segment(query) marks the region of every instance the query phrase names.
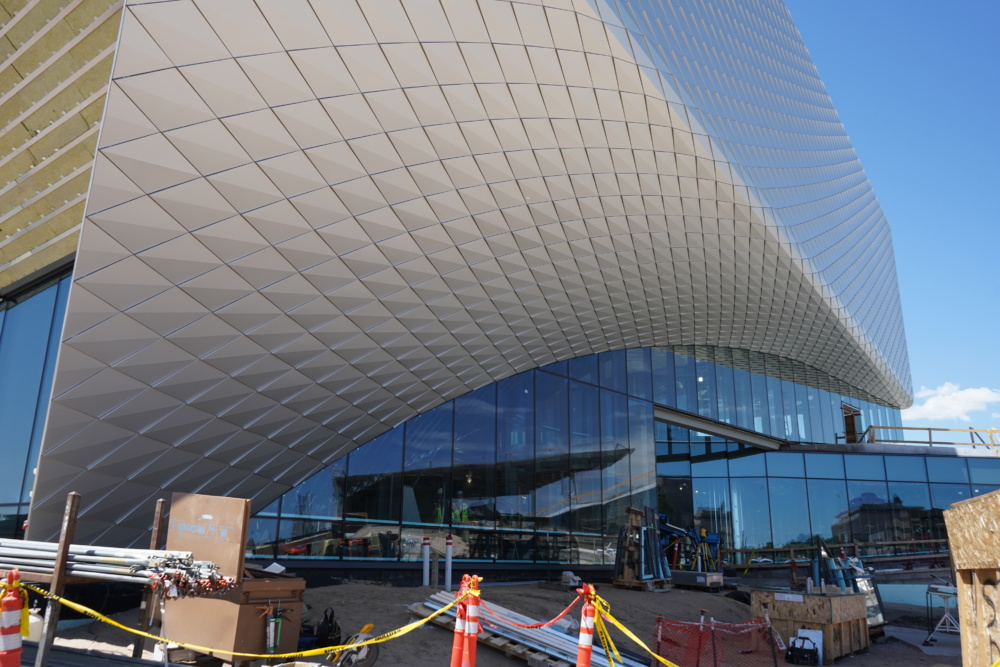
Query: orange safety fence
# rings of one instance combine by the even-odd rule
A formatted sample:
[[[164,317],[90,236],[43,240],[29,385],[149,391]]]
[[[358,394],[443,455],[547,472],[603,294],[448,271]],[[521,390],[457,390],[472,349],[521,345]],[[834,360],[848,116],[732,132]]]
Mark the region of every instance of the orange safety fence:
[[[733,624],[720,623],[713,620],[693,623],[674,621],[658,617],[655,624],[653,652],[657,655],[679,665],[700,665],[706,667],[774,667],[784,663],[785,646],[781,638],[766,619],[755,619],[748,622]]]

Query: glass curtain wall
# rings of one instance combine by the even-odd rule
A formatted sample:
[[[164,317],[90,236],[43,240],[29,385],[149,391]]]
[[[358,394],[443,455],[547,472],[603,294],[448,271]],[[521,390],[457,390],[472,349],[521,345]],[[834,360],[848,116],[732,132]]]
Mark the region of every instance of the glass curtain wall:
[[[846,476],[844,456],[768,453],[654,420],[654,406],[661,405],[784,438],[835,443],[842,440],[841,402],[868,406],[856,392],[802,365],[758,353],[698,346],[671,348],[622,350],[583,357],[518,374],[443,404],[376,438],[287,494],[276,505],[257,515],[262,531],[253,551],[260,555],[354,559],[417,560],[423,538],[430,538],[432,550],[443,553],[447,535],[453,536],[455,558],[499,562],[609,563],[627,506],[651,506],[669,515],[672,523],[718,533],[726,546],[752,550],[809,544],[815,534],[833,540],[836,521],[845,521],[846,536],[873,518],[871,496],[888,497],[884,472],[881,490],[857,487],[859,519],[850,517],[847,479],[871,481],[869,476]]]
[[[27,514],[27,505],[34,480],[33,470],[39,453],[70,282],[69,276],[36,289],[29,295],[0,304],[0,418],[3,428],[3,437],[0,441],[0,454],[7,481],[0,489],[0,537],[20,537]]]

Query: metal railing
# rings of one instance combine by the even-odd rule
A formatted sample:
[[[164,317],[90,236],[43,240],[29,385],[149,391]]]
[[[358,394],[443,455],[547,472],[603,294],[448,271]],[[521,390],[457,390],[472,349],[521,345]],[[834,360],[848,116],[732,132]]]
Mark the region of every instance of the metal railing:
[[[994,448],[1000,445],[1000,429],[993,428],[983,429],[926,428],[921,427],[879,426],[870,426],[864,433],[860,441],[864,443],[925,445],[932,446],[946,446],[989,447]],[[935,441],[935,433],[940,434],[964,434],[969,440],[955,441],[946,439],[961,437],[956,435],[939,435]],[[916,438],[911,440],[905,436],[910,432],[926,434],[926,440]]]
[[[860,557],[866,561],[875,560],[882,562],[902,561],[939,560],[949,557],[948,539],[944,538],[870,542],[858,542],[827,544],[828,549],[837,551],[830,556],[837,556],[842,548],[847,556]],[[800,565],[816,557],[817,546],[802,545],[793,547],[787,547],[748,549],[723,549],[725,562],[735,567],[745,567],[753,569],[766,569],[786,567],[793,561]]]

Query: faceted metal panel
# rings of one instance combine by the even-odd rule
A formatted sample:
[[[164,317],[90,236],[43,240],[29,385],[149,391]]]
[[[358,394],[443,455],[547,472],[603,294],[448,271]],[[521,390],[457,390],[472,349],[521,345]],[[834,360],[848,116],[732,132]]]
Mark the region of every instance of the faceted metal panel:
[[[626,0],[345,0],[330,2],[171,0],[127,5],[119,41],[32,506],[30,536],[45,539],[57,531],[65,492],[86,489],[79,539],[123,542],[147,529],[152,501],[171,490],[252,497],[258,508],[363,442],[444,401],[526,369],[585,354],[639,346],[698,344],[768,352],[805,363],[895,406],[910,403],[910,384],[888,227],[791,19],[780,3]]]

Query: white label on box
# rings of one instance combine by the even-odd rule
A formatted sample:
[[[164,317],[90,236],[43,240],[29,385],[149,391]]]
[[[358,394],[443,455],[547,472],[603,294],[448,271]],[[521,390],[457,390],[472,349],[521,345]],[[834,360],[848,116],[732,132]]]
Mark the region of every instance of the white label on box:
[[[803,602],[803,596],[799,594],[779,593],[775,593],[775,600],[794,602]]]

